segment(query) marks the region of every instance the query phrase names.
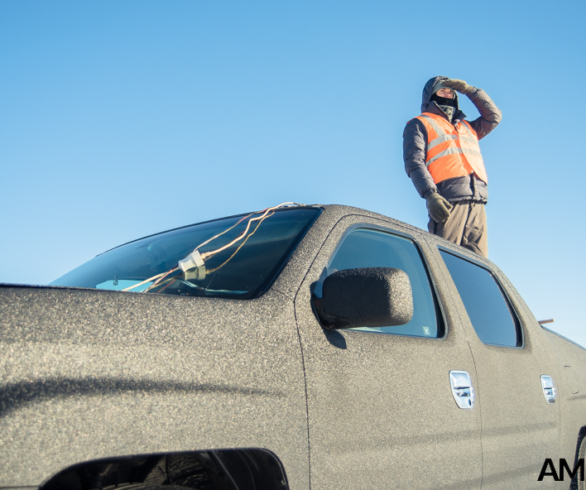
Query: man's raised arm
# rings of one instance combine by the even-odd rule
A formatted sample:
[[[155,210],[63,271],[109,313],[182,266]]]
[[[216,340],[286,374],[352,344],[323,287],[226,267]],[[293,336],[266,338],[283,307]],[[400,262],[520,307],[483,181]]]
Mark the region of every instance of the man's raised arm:
[[[480,117],[469,123],[477,133],[479,140],[489,134],[500,122],[502,118],[502,113],[485,91],[479,88],[474,87],[461,80],[452,79],[444,81],[444,84],[453,88],[457,91],[468,97],[480,113]]]

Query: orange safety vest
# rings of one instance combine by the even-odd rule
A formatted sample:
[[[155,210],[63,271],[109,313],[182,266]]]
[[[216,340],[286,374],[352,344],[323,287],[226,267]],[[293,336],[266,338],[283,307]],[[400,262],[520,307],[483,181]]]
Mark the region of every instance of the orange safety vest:
[[[464,176],[474,173],[487,184],[488,180],[478,142],[478,137],[476,132],[467,121],[459,121],[455,127],[443,117],[432,113],[426,112],[416,118],[422,122],[426,128],[428,137],[426,159],[426,166],[436,184],[447,179]]]

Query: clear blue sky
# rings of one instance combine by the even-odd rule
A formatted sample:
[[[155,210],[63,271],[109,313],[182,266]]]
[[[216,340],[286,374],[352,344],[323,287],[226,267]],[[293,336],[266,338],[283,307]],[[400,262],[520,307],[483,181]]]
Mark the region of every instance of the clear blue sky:
[[[488,212],[490,258],[508,275],[539,319],[554,317],[553,329],[586,346],[584,238],[586,173],[583,104],[586,70],[585,1],[540,2],[320,1],[87,0],[2,0],[0,10],[0,282],[47,283],[108,248],[145,235],[194,222],[262,208],[285,201],[350,204],[382,213],[425,229],[427,212],[402,167],[402,132],[406,121],[419,114],[422,86],[435,74],[460,78],[487,91],[503,111],[503,123],[481,143],[490,179]],[[463,105],[470,119],[478,115],[467,99]]]

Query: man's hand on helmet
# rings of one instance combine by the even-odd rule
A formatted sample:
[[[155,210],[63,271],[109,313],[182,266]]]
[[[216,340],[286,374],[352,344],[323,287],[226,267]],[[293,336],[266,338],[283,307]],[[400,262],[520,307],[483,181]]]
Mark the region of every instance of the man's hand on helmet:
[[[473,87],[462,80],[454,79],[450,79],[442,81],[443,85],[450,87],[459,92],[465,95],[472,91]]]
[[[453,206],[443,197],[437,192],[433,192],[427,196],[427,206],[429,213],[430,217],[436,222],[443,222],[447,220],[450,215],[450,211]]]

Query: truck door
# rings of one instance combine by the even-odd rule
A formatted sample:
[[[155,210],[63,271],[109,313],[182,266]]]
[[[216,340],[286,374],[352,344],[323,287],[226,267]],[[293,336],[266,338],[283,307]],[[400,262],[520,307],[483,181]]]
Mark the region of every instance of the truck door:
[[[426,261],[426,257],[410,229],[389,228],[389,223],[353,215],[343,219],[334,227],[309,271],[296,296],[295,306],[306,371],[310,450],[310,473],[312,488],[320,489],[463,488],[481,488],[480,414],[477,407],[458,408],[450,383],[450,370],[467,372],[471,382],[476,383],[473,360],[464,333],[452,325],[451,313],[442,311],[434,279],[438,263]],[[375,328],[355,328],[333,331],[323,329],[312,309],[312,296],[320,298],[322,280],[334,271],[363,267],[392,267],[404,270],[409,276],[413,292],[415,314],[410,322],[404,326]]]
[[[483,488],[551,488],[555,481],[550,477],[541,482],[537,480],[546,458],[557,460],[559,453],[559,400],[555,399],[555,380],[549,355],[532,325],[519,314],[522,310],[514,301],[514,296],[506,291],[498,277],[498,271],[487,261],[478,261],[448,249],[440,250],[440,254],[446,267],[445,272],[449,280],[453,280],[456,308],[460,311],[463,325],[467,330],[478,377],[478,400],[482,414]]]

